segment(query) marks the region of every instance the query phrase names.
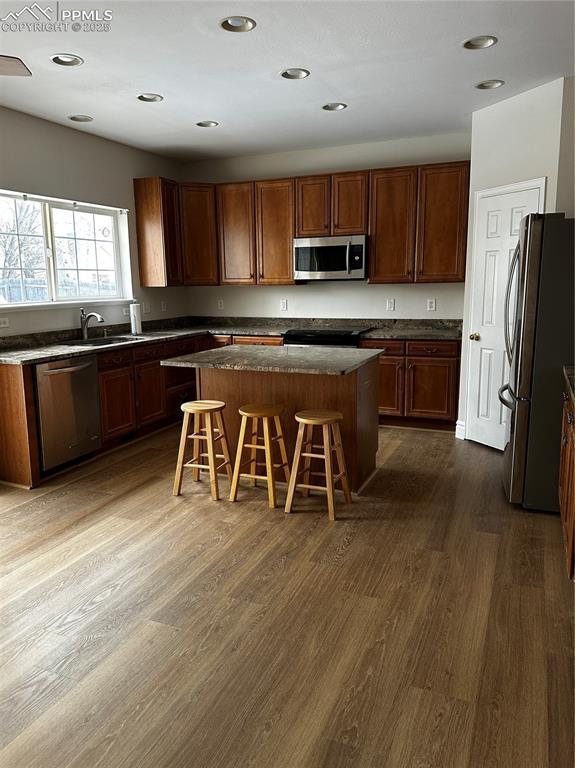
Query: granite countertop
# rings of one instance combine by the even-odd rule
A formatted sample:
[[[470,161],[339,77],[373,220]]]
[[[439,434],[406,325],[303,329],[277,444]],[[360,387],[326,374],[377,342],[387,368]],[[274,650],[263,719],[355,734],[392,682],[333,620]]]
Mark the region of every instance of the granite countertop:
[[[563,369],[564,376],[569,390],[568,394],[575,405],[575,366],[564,366]]]
[[[379,351],[353,348],[327,347],[267,346],[263,347],[249,346],[231,346],[163,360],[161,365],[178,367],[209,368],[271,372],[329,375],[345,375],[355,370],[371,360],[379,357]]]
[[[430,340],[434,339],[441,340],[455,340],[457,341],[461,339],[461,331],[453,328],[407,328],[398,327],[394,328],[374,328],[361,334],[361,339],[384,339],[407,340],[413,339]]]

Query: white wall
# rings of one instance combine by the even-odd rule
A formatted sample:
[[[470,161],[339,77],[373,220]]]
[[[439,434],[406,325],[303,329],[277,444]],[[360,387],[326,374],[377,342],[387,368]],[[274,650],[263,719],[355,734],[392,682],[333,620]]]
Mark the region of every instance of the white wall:
[[[559,169],[557,191],[557,211],[564,211],[568,217],[575,217],[575,81],[575,77],[565,78],[563,97],[563,107],[560,144]]]
[[[129,235],[134,296],[139,300],[150,303],[151,312],[144,319],[175,316],[187,313],[189,296],[186,289],[141,289],[139,283],[132,179],[139,176],[160,175],[177,178],[180,168],[178,163],[121,144],[90,135],[88,129],[76,130],[0,107],[0,188],[91,203],[120,207],[129,209]],[[1,329],[0,334],[14,334],[79,327],[78,309],[48,308],[0,313],[10,319],[10,329]],[[109,323],[125,322],[120,306],[104,305],[99,310]],[[168,301],[167,313],[160,313],[160,302],[164,299]],[[90,303],[90,307],[97,308],[97,303]]]
[[[564,77],[473,113],[472,125],[470,195],[462,351],[459,408],[459,421],[464,423],[467,404],[468,358],[472,285],[475,191],[542,177],[547,177],[545,212],[557,211],[560,149],[563,120]]]

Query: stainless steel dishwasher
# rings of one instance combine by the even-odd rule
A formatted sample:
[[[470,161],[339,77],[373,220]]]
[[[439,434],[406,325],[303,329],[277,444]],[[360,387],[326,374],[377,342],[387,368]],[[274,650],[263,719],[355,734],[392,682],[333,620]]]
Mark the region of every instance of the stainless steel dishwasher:
[[[91,355],[36,365],[36,374],[40,429],[42,464],[44,471],[94,451],[101,446],[100,411],[97,360],[95,355]]]

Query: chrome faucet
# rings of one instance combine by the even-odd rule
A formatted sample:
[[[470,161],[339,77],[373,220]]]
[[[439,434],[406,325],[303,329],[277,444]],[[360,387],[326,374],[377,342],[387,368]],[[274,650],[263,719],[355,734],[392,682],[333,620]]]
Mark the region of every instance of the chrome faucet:
[[[98,323],[104,323],[105,321],[103,317],[99,313],[93,312],[86,314],[85,309],[82,307],[80,311],[81,328],[82,338],[84,340],[88,339],[88,324],[91,318],[95,318]]]

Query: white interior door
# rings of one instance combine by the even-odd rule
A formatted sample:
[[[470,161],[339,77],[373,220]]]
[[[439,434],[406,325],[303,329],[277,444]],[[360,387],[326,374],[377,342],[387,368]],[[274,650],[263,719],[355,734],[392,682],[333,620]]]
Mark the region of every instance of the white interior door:
[[[530,213],[542,212],[544,206],[545,178],[480,192],[476,194],[475,214],[475,235],[471,292],[472,299],[470,320],[468,389],[465,437],[501,450],[505,447],[507,422],[509,411],[499,403],[498,390],[507,380],[508,365],[504,339],[504,303],[510,263],[518,241],[521,219]]]

